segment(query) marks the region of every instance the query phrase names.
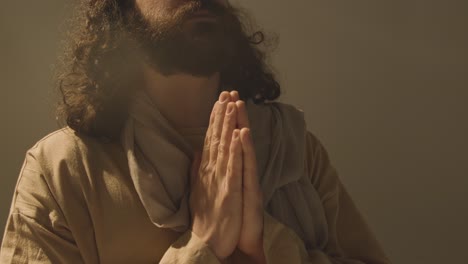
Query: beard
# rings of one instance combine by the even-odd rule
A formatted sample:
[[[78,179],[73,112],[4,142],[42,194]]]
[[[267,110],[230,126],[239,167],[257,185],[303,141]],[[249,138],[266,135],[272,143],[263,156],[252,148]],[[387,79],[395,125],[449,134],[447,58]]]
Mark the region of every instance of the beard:
[[[197,76],[210,76],[217,72],[224,72],[242,68],[242,64],[250,61],[254,55],[249,39],[243,28],[236,9],[230,6],[226,7],[214,1],[192,0],[194,1],[180,1],[181,4],[165,15],[157,18],[148,18],[140,11],[136,9],[131,19],[129,33],[133,35],[139,46],[147,63],[166,76],[178,73],[185,73]],[[200,11],[207,11],[211,14],[210,18],[193,18]]]

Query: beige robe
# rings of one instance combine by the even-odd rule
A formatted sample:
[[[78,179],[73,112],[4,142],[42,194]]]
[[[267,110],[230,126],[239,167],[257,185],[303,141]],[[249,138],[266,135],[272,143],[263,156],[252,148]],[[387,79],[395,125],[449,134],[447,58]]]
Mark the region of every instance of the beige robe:
[[[156,227],[150,220],[136,192],[130,177],[125,154],[119,144],[102,142],[90,137],[76,135],[67,127],[49,134],[28,150],[17,182],[0,252],[0,263],[187,263],[220,263],[208,246],[189,230],[183,233]],[[376,239],[339,179],[322,144],[309,130],[306,142],[306,165],[309,178],[319,195],[326,217],[329,235],[325,250],[306,250],[300,238],[290,229],[265,212],[264,216],[264,248],[268,263],[314,263],[318,264],[353,263],[390,263]],[[237,252],[229,259],[233,262],[246,263]]]

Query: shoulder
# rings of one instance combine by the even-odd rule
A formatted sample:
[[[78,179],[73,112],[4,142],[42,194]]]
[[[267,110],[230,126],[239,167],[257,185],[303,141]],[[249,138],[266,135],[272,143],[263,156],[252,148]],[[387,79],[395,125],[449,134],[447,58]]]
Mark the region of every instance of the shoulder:
[[[267,103],[272,105],[279,109],[280,109],[286,112],[291,112],[304,115],[304,111],[300,108],[299,107],[289,103],[288,103],[276,101]]]
[[[61,153],[73,151],[78,147],[93,146],[93,145],[102,144],[98,139],[81,134],[78,133],[71,128],[67,126],[66,127],[53,131],[37,141],[29,150],[38,151],[42,151],[50,153],[55,152],[61,152]]]
[[[308,130],[306,133],[305,156],[305,162],[306,170],[309,180],[319,192],[322,197],[328,196],[332,196],[337,193],[340,181],[337,170],[330,158],[329,153],[323,143],[316,134]]]
[[[301,139],[303,138],[306,131],[306,124],[304,111],[298,107],[292,104],[280,102],[270,102],[272,108],[276,110],[277,114],[276,115],[279,121],[280,119],[284,129],[290,130],[288,134],[292,134]]]
[[[300,108],[292,104],[283,102],[275,101],[271,101],[273,102],[268,102],[256,105],[259,108],[269,109],[271,111],[275,112],[283,117],[294,117],[299,119],[302,120],[304,119],[304,111]]]
[[[89,168],[91,163],[89,158],[85,157],[86,151],[93,152],[104,147],[98,147],[104,144],[95,139],[79,135],[70,128],[66,127],[52,132],[37,141],[32,147],[27,150],[15,189],[12,206],[12,212],[26,216],[45,228],[53,228],[65,225],[64,215],[84,215],[86,211],[85,192],[90,185],[87,181]],[[99,160],[94,161],[99,164]]]
[[[264,103],[263,107],[271,109],[281,115],[283,123],[287,125],[296,124],[302,125],[301,129],[295,125],[294,129],[300,129],[303,134],[302,134],[305,139],[304,144],[307,150],[307,153],[309,157],[320,154],[329,156],[322,142],[316,134],[312,130],[308,129],[305,118],[306,114],[303,109],[299,107],[292,104],[275,101],[273,102]]]
[[[98,139],[77,133],[68,126],[52,132],[37,141],[31,148],[27,150],[26,156],[31,158],[35,161],[36,166],[40,166],[42,170],[49,171],[53,171],[55,166],[61,166],[65,165],[75,167],[81,162],[87,160],[87,156],[104,150],[110,148],[114,144],[102,141]]]
[[[310,130],[306,130],[306,145],[308,152],[308,156],[313,156],[322,154],[326,154],[328,157],[328,154],[323,143],[319,138],[314,132]]]
[[[99,174],[103,171],[105,166],[112,169],[120,169],[124,157],[122,149],[119,144],[104,142],[95,138],[79,134],[69,127],[67,127],[54,131],[37,141],[31,148],[27,150],[16,188],[16,192],[19,200],[23,199],[27,204],[36,204],[35,199],[31,200],[34,193],[38,197],[43,197],[45,203],[49,203],[54,200],[61,205],[67,204],[73,201],[83,201],[83,193],[90,189]],[[41,202],[36,207],[41,207]]]
[[[262,134],[267,133],[271,130],[276,131],[272,133],[280,133],[290,139],[303,145],[304,135],[306,128],[305,116],[303,110],[291,104],[275,101],[256,104],[248,100],[247,106],[248,114],[252,124],[252,129],[261,131]]]
[[[65,126],[64,128],[53,131],[37,141],[27,152],[33,153],[33,154],[46,157],[50,157],[52,155],[61,155],[65,154],[69,155],[75,151],[78,144],[80,144],[80,139],[71,128]]]
[[[309,129],[308,130],[305,118],[306,114],[305,114],[304,110],[299,107],[292,104],[275,101],[271,102],[265,103],[260,106],[266,109],[270,109],[270,111],[275,112],[280,116],[283,123],[283,127],[302,131],[301,137],[305,139],[303,143],[306,148],[306,152],[307,158],[310,158],[318,156],[325,156],[328,162],[328,154],[322,142],[316,134],[316,133]]]
[[[104,171],[111,171],[114,173],[119,173],[125,169],[125,155],[120,144],[102,141],[95,138],[77,133],[69,127],[66,127],[61,129],[54,131],[37,141],[34,146],[27,150],[18,181],[18,187],[25,186],[38,186],[47,187],[48,191],[60,201],[59,197],[63,197],[72,195],[80,195],[75,199],[81,199],[82,193],[89,189]]]

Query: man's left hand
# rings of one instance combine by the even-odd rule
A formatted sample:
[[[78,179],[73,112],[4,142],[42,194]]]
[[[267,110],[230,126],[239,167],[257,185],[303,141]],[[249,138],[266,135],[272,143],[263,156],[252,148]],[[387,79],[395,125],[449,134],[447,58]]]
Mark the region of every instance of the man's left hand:
[[[236,103],[238,116],[237,124],[239,129],[241,129],[240,136],[243,152],[243,217],[240,237],[238,245],[239,250],[248,256],[257,263],[265,263],[265,257],[263,247],[263,195],[260,186],[257,171],[257,163],[256,156],[250,129],[250,125],[246,108],[245,103],[239,99],[238,91],[231,91],[231,100]]]

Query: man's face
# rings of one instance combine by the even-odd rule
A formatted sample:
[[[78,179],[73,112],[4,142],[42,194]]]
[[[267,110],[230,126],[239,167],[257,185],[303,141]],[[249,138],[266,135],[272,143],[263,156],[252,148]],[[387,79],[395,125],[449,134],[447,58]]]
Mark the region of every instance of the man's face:
[[[221,70],[235,54],[236,42],[244,38],[241,24],[227,0],[135,0],[137,23],[134,29],[137,33],[137,37],[143,46],[151,64],[165,74],[181,72],[206,76]]]

